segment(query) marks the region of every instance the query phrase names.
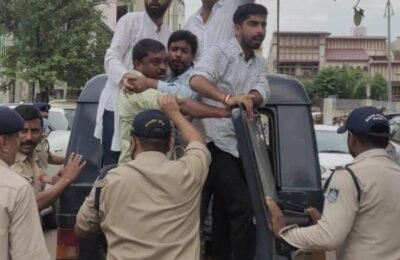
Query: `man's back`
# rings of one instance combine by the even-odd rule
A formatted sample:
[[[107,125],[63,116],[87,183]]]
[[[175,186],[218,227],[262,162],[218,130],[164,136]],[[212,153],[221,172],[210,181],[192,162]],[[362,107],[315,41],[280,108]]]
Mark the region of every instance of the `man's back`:
[[[107,238],[109,248],[108,253],[108,259],[138,259],[142,260],[151,259],[174,259],[178,260],[199,259],[200,251],[199,230],[198,232],[199,218],[200,192],[208,171],[208,166],[210,162],[210,156],[204,144],[196,143],[191,143],[186,150],[186,155],[176,161],[170,161],[164,154],[157,152],[144,152],[140,154],[132,161],[109,172],[105,180],[100,199],[100,208],[101,226]]]
[[[400,227],[399,223],[400,215],[399,189],[400,185],[400,166],[390,160],[384,149],[372,149],[358,156],[349,166],[354,172],[360,185],[361,190],[361,194],[358,212],[353,223],[352,229],[342,247],[338,252],[339,259],[400,259],[400,242],[399,237],[400,231]]]

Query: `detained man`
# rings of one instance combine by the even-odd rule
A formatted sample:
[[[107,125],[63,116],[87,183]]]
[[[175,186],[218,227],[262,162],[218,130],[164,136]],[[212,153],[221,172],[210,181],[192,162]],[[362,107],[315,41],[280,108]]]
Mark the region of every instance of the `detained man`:
[[[152,88],[147,89],[147,90],[137,94],[130,94],[120,93],[118,103],[118,111],[120,135],[121,154],[119,159],[119,163],[124,163],[130,160],[130,135],[133,120],[138,113],[146,109],[159,109],[159,98],[164,94],[160,91]],[[168,55],[163,45],[158,41],[150,39],[143,39],[136,44],[132,53],[133,64],[136,71],[146,78],[160,81],[166,78]],[[197,118],[214,117],[220,118],[229,116],[231,112],[224,107],[217,107],[203,104],[191,99],[193,95],[193,92],[183,84],[174,83],[175,88],[170,86],[165,88],[165,91],[170,91],[179,97],[178,103],[182,112],[186,115]]]

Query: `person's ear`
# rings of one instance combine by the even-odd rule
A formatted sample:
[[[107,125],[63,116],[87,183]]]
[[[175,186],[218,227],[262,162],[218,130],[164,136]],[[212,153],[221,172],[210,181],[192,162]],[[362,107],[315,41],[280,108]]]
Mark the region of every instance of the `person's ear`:
[[[8,151],[6,138],[4,137],[6,136],[2,135],[0,137],[0,148],[2,152],[6,153]]]
[[[235,37],[236,36],[237,37],[241,35],[241,25],[239,24],[234,24]]]
[[[134,69],[139,69],[141,65],[141,62],[138,60],[133,60],[133,63]]]

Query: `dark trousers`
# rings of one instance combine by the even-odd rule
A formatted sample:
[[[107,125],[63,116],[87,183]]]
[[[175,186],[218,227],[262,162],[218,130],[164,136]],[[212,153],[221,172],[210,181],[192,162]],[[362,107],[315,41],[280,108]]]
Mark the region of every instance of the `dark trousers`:
[[[208,147],[212,155],[212,162],[210,166],[209,174],[204,187],[203,204],[208,204],[210,193],[213,194],[212,215],[212,248],[211,250],[212,260],[254,260],[256,245],[256,228],[253,221],[254,214],[248,189],[245,178],[241,161],[237,158],[217,148],[213,143],[209,143]],[[202,205],[202,212],[207,207],[206,205]]]
[[[103,116],[103,123],[102,144],[102,165],[103,167],[107,165],[113,164],[117,164],[119,158],[120,152],[116,152],[111,150],[112,138],[113,138],[114,130],[114,112],[106,110],[105,109]]]

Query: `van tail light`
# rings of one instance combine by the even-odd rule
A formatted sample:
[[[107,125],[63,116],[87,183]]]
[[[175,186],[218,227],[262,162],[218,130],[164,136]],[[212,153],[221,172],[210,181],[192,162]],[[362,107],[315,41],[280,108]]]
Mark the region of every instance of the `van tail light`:
[[[74,229],[72,228],[59,228],[58,231],[57,246],[57,250],[56,259],[59,260],[67,260],[78,259],[79,257],[79,239],[75,236]]]

